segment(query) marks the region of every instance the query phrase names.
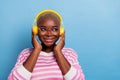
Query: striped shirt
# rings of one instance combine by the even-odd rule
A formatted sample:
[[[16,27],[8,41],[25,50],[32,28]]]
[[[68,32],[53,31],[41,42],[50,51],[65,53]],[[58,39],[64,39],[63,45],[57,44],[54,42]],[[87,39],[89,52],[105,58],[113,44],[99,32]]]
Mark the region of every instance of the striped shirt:
[[[68,61],[70,63],[71,67],[68,72],[64,75],[62,75],[62,73],[57,63],[56,58],[53,52],[48,53],[41,51],[39,55],[36,63],[34,67],[33,72],[29,72],[23,65],[23,64],[28,57],[31,53],[34,50],[31,48],[27,48],[22,51],[18,57],[17,63],[16,63],[14,68],[12,70],[9,76],[8,75],[8,80],[85,80],[84,75],[82,71],[81,66],[79,64],[77,59],[78,57],[76,53],[73,49],[69,48],[63,48],[62,51],[63,54]]]

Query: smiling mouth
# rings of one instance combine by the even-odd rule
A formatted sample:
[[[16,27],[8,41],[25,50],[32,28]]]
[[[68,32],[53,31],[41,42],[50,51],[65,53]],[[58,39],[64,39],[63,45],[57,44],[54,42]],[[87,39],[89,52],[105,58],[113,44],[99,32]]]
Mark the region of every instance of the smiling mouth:
[[[53,39],[49,38],[46,38],[45,41],[48,42],[53,42]]]

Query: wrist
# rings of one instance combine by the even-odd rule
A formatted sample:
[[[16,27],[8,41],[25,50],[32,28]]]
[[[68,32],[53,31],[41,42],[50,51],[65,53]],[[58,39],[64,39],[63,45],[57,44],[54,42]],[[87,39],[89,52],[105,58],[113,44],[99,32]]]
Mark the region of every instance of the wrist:
[[[40,52],[41,50],[41,48],[34,48],[35,53],[36,52]]]
[[[54,47],[54,51],[56,52],[60,52],[62,50],[60,48],[56,47]]]
[[[59,49],[53,51],[57,54],[58,54],[63,52]]]

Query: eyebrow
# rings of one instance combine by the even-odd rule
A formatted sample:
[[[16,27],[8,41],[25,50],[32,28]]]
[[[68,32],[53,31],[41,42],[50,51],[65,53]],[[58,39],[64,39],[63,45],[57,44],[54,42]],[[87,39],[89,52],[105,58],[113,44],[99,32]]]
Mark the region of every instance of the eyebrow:
[[[47,27],[45,26],[39,26],[42,27]]]
[[[47,26],[40,26],[42,28]],[[59,27],[57,26],[51,26],[54,27]]]
[[[59,27],[57,26],[51,26],[54,27]]]

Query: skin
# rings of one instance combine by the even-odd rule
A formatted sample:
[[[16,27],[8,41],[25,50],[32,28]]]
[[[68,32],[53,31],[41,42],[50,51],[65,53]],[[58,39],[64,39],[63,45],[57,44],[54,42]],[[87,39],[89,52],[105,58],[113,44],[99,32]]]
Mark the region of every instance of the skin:
[[[70,67],[71,67],[69,63],[62,53],[62,48],[64,47],[65,43],[65,31],[61,37],[59,42],[58,43],[57,45],[56,42],[59,39],[60,35],[59,36],[60,30],[60,26],[54,19],[50,18],[47,18],[45,19],[40,23],[38,36],[41,42],[41,45],[36,38],[36,36],[33,32],[32,30],[32,44],[34,48],[32,53],[31,54],[24,63],[23,65],[28,71],[32,72],[36,63],[37,59],[39,55],[40,51],[49,52],[53,51],[55,55],[58,65],[59,66],[62,73],[64,75],[69,71]]]

